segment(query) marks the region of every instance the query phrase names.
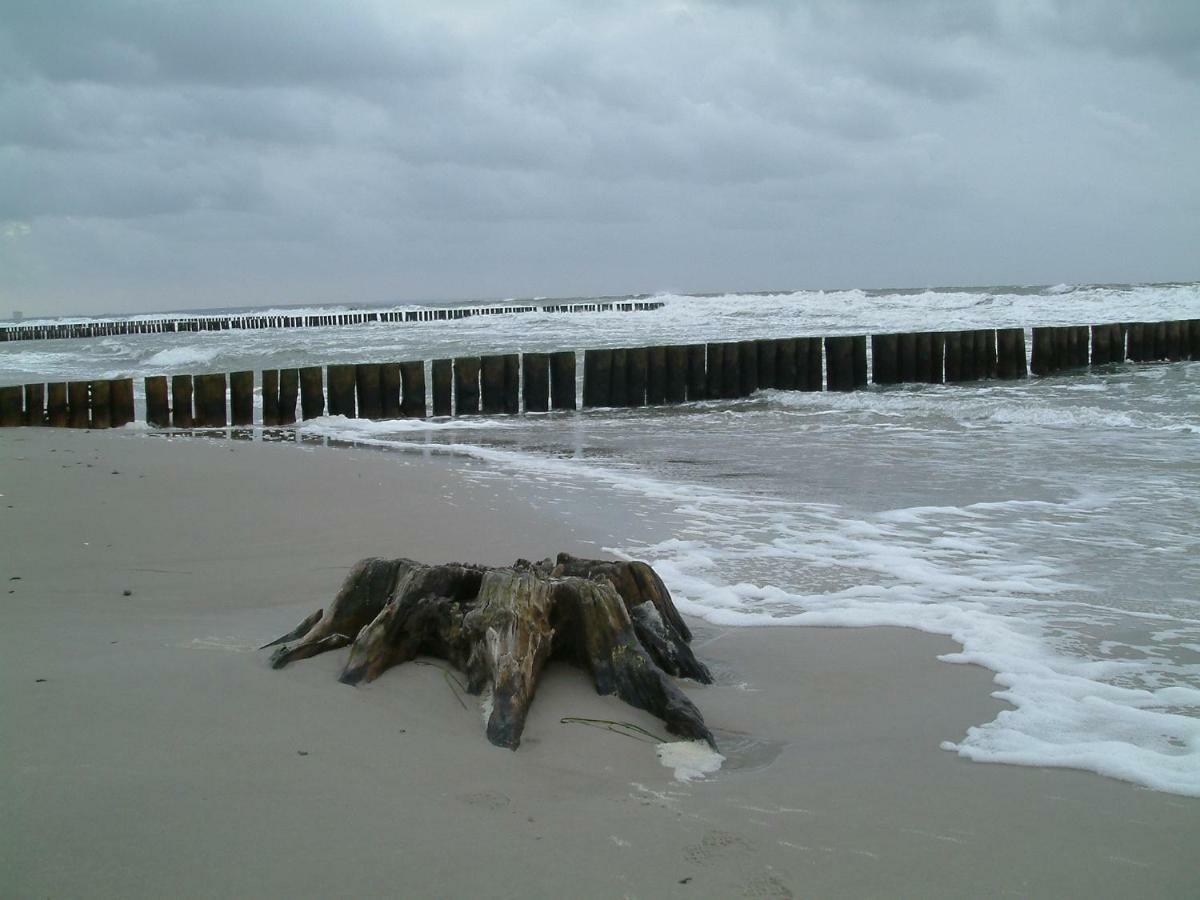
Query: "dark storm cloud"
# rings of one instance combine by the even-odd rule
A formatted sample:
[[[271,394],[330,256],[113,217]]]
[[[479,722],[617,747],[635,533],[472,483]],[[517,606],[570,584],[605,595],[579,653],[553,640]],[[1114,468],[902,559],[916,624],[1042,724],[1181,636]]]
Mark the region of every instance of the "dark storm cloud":
[[[1195,4],[856,0],[781,2],[522,3],[136,2],[8,3],[0,18],[0,303],[79,309],[85,295],[107,305],[145,306],[217,297],[230,302],[441,296],[895,282],[1183,277],[1199,189],[1188,149],[1198,137]],[[1158,233],[1153,245],[1137,228],[1152,216]]]
[[[1054,39],[1076,45],[1098,47],[1120,56],[1153,59],[1188,77],[1200,78],[1200,4],[1189,0],[1144,0],[1134,3],[1117,0],[1059,0],[1046,8],[1039,24]]]
[[[61,81],[98,81],[110,83],[205,84],[260,86],[308,84],[322,86],[364,79],[431,77],[454,68],[451,37],[434,21],[415,19],[402,28],[389,27],[370,4],[298,3],[275,0],[213,0],[182,2],[175,0],[59,0],[10,4],[4,11],[6,70]]]

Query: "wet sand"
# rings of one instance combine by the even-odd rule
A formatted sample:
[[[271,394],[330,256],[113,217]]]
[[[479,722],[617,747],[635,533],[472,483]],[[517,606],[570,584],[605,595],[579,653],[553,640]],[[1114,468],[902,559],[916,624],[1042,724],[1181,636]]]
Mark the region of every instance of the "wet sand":
[[[969,763],[937,747],[998,713],[990,672],[936,661],[952,642],[900,629],[724,629],[695,623],[698,652],[720,675],[716,686],[686,686],[730,756],[724,770],[704,781],[680,783],[656,760],[654,744],[560,719],[586,717],[625,721],[662,734],[660,722],[593,691],[583,674],[561,665],[548,671],[516,754],[489,746],[474,697],[464,706],[442,668],[408,664],[359,689],[336,682],[346,650],[271,671],[258,647],[329,601],[353,561],[374,554],[498,563],[565,550],[593,554],[604,536],[586,521],[586,502],[534,509],[514,483],[501,492],[458,476],[459,461],[220,440],[15,429],[0,433],[0,589],[5,591],[0,646],[0,892],[5,896],[807,897],[832,896],[1188,896],[1200,891],[1193,847],[1200,830],[1200,802],[1146,790],[1088,773]]]

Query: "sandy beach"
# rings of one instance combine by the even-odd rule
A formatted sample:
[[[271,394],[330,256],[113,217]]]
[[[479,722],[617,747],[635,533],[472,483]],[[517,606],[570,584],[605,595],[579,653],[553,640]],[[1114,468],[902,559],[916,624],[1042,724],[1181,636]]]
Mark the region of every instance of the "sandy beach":
[[[272,671],[259,647],[329,601],[353,562],[374,555],[498,563],[568,551],[593,556],[604,540],[581,501],[536,509],[517,482],[500,491],[459,477],[460,461],[340,448],[122,433],[10,429],[0,434],[0,588],[6,592],[0,643],[0,895],[11,897],[273,896],[548,897],[1192,896],[1200,890],[1194,847],[1200,828],[1200,803],[1082,772],[970,763],[937,747],[999,712],[989,671],[936,661],[958,647],[948,640],[899,629],[719,628],[693,621],[697,651],[719,676],[714,686],[685,685],[730,759],[707,780],[682,783],[657,760],[653,743],[563,720],[564,716],[621,720],[661,735],[661,723],[593,690],[585,676],[561,664],[548,670],[517,753],[488,745],[475,697],[463,705],[442,668],[405,664],[362,689],[337,683],[345,650]]]

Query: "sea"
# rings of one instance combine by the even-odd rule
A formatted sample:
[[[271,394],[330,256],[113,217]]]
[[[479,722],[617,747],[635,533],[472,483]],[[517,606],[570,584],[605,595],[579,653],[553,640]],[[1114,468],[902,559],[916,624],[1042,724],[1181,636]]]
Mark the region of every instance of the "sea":
[[[374,422],[326,416],[301,425],[301,437],[460,460],[463,477],[520,490],[536,504],[607,523],[601,550],[647,560],[660,572],[682,611],[722,627],[898,626],[950,637],[962,648],[940,659],[989,668],[1005,710],[959,734],[937,735],[943,751],[978,761],[1084,769],[1176,795],[1200,796],[1200,362],[1119,365],[1015,382],[874,387],[845,394],[762,390],[745,399],[688,403],[676,407],[596,410],[456,420]],[[448,356],[804,336],[1200,318],[1200,283],[655,295],[662,308],[641,312],[510,314],[456,320],[289,330],[229,331],[26,342],[0,346],[0,384],[137,376],[170,374],[440,358]],[[379,306],[276,307],[291,316]]]

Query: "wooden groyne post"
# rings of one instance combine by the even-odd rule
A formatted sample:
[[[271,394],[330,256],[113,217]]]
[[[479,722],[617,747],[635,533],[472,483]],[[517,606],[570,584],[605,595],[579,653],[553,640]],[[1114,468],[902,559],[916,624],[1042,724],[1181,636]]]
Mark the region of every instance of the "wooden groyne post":
[[[575,351],[562,351],[551,354],[550,380],[551,384],[551,407],[555,410],[575,410],[577,406],[577,360]],[[668,384],[668,395],[671,388]]]
[[[964,382],[988,378],[1015,379],[1119,362],[1200,359],[1200,319],[1162,322],[1033,327],[1031,365],[1026,364],[1026,331],[1019,328],[872,335],[868,359],[866,335],[764,339],[700,344],[584,350],[582,407],[629,407],[745,397],[759,389],[851,391],[874,384]],[[427,416],[426,377],[431,372],[434,416],[575,410],[577,406],[577,353],[564,351],[463,357],[422,362],[342,364],[262,371],[262,425],[272,427],[295,424],[297,400],[305,420],[329,413],[374,419]],[[43,425],[89,428],[119,427],[135,420],[132,378],[0,387],[0,426]],[[145,377],[146,421],[154,427],[244,428],[254,424],[254,372]]]
[[[216,314],[187,317],[168,316],[122,320],[112,319],[68,323],[58,322],[0,325],[0,342],[37,340],[80,339],[111,336],[237,330],[314,328],[457,320],[473,317],[507,314],[556,313],[636,312],[656,310],[666,305],[663,301],[635,300],[604,303],[535,304],[499,306],[473,306],[395,310],[350,311],[316,315]]]
[[[478,357],[460,357],[453,360],[455,416],[478,415],[480,411],[480,396],[479,383],[480,361]]]

